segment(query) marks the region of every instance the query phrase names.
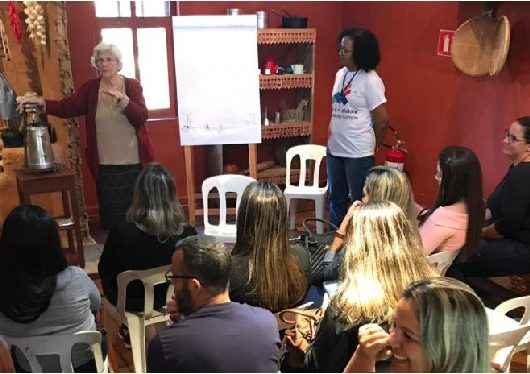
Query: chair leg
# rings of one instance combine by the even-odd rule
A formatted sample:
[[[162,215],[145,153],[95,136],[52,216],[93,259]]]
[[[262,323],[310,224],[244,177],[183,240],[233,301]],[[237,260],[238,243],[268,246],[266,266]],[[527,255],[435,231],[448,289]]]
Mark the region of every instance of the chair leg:
[[[529,343],[525,345],[526,359],[526,371],[527,373],[530,372],[530,343]]]
[[[295,199],[287,198],[287,207],[289,218],[289,229],[293,230],[294,228],[295,230],[296,212],[296,201]]]
[[[315,201],[315,217],[319,219],[324,219],[324,211],[325,199],[323,198],[316,198]],[[317,234],[323,234],[324,232],[324,224],[321,222],[317,222],[316,225],[316,230]]]
[[[136,373],[146,373],[146,364],[145,341],[145,323],[144,318],[134,315],[127,314],[127,319],[132,351],[133,357],[134,369]]]
[[[76,246],[74,239],[74,236],[73,229],[68,229],[66,230],[68,245],[68,252],[77,255]],[[75,265],[78,265],[79,263],[76,259]]]

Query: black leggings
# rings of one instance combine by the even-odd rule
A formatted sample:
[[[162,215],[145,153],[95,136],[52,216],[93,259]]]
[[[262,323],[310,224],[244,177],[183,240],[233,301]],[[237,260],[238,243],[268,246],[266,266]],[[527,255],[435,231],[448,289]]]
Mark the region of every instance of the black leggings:
[[[462,277],[496,277],[514,275],[518,275],[530,273],[530,245],[510,239],[498,239],[496,240],[481,240],[478,250],[466,261],[462,263],[454,263],[448,271],[448,276]]]

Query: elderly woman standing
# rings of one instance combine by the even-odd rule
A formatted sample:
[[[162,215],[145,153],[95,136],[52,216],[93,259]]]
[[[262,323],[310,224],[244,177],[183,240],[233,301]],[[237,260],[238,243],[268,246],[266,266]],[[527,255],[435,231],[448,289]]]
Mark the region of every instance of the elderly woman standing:
[[[87,143],[86,156],[88,166],[96,182],[99,204],[100,222],[103,228],[108,229],[123,220],[132,200],[134,182],[142,169],[142,165],[153,160],[153,152],[145,125],[148,114],[141,86],[138,81],[118,74],[122,67],[122,58],[120,50],[114,45],[101,42],[94,48],[91,63],[97,70],[99,77],[88,81],[74,94],[59,101],[36,98],[22,97],[18,99],[19,103],[34,103],[44,106],[47,113],[63,118],[85,115]]]

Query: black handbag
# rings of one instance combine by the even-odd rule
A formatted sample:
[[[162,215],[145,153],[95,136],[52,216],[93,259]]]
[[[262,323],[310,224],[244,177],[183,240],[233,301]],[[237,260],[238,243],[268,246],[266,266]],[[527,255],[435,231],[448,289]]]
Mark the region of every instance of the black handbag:
[[[299,237],[294,239],[299,244],[303,246],[310,254],[310,259],[311,273],[313,276],[321,273],[322,264],[324,256],[327,251],[328,247],[332,242],[337,228],[334,224],[325,220],[316,218],[306,218],[303,222],[304,230]],[[325,224],[328,228],[324,234],[316,234],[307,224],[311,222],[320,222]]]

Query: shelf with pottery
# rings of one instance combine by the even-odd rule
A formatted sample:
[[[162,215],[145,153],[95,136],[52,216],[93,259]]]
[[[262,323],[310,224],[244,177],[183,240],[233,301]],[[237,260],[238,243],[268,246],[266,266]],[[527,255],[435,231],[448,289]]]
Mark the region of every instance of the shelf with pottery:
[[[258,30],[258,36],[257,34],[258,44],[262,45],[285,44],[316,43],[316,29],[312,28],[295,29],[281,28],[267,28]]]
[[[266,126],[262,126],[262,140],[275,142],[274,149],[283,151],[281,143],[293,139],[299,139],[303,142],[309,141],[312,132],[313,120],[315,48],[316,44],[316,29],[312,28],[296,29],[276,28],[258,29],[257,40],[259,54],[268,51],[276,57],[283,56],[286,51],[295,53],[292,63],[293,74],[275,74],[267,75],[263,74],[259,75],[260,91],[266,95],[273,94],[283,98],[301,94],[297,101],[296,108],[279,108],[269,113],[280,111],[280,118]],[[227,171],[227,165],[223,165],[223,147],[212,149],[212,154],[219,156],[223,172],[238,173],[248,175],[259,180],[269,181],[281,185],[285,184],[285,167],[277,160],[262,160],[258,163],[258,144],[248,144],[248,170],[238,171],[238,164],[232,171]],[[191,147],[185,147],[185,156],[188,181],[194,180]],[[188,211],[190,222],[195,223],[196,213],[202,213],[194,208],[194,204],[188,204]],[[188,182],[187,189],[188,193],[188,201],[194,201],[195,197],[192,183]],[[291,177],[297,179],[299,175],[299,169],[291,169]],[[286,58],[284,64],[288,67]],[[266,107],[262,101],[262,108]]]
[[[313,74],[294,74],[272,75],[266,75],[260,74],[260,90],[272,90],[293,89],[297,89],[302,88],[311,89],[313,84]]]
[[[276,113],[281,112],[274,122],[269,119],[264,123],[269,122],[268,126],[262,126],[262,140],[267,141],[260,146],[268,147],[266,152],[272,149],[272,153],[277,154],[273,160],[258,160],[257,151],[258,145],[249,145],[249,175],[259,180],[268,181],[281,185],[285,185],[285,160],[278,159],[280,152],[285,157],[286,144],[290,145],[310,142],[313,124],[313,106],[314,100],[316,29],[312,28],[297,29],[277,28],[258,29],[258,52],[261,58],[259,63],[263,64],[268,56],[274,56],[275,61],[279,58],[281,66],[291,66],[294,72],[299,74],[260,74],[260,89],[264,94],[262,98],[262,107],[266,113]],[[296,95],[297,108],[276,108],[272,110],[267,106],[276,100],[270,97],[271,94],[281,99],[289,99]],[[299,176],[299,169],[291,169],[291,178],[297,180]],[[300,71],[295,70],[298,64]]]
[[[282,122],[275,124],[271,124],[268,126],[262,126],[262,139],[276,139],[290,137],[307,136],[311,136],[311,129],[312,125],[311,122],[303,121],[299,122]]]

